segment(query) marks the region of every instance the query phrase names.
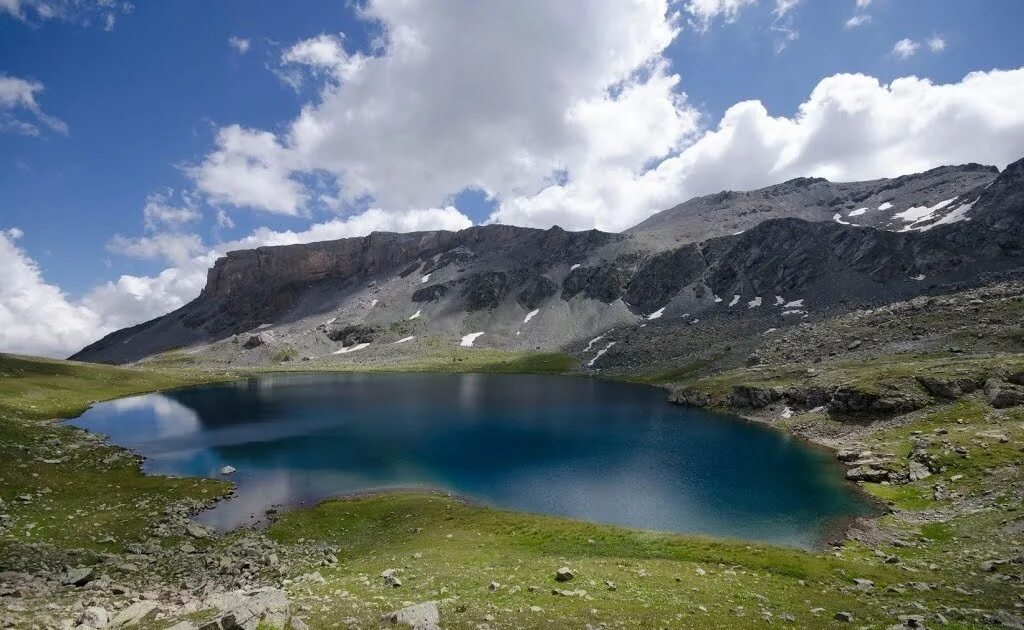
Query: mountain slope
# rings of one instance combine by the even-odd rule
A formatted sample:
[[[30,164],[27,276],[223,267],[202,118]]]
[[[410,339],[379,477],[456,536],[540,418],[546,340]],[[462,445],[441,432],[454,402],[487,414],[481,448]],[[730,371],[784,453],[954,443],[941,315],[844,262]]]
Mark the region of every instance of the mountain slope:
[[[161,318],[111,334],[74,355],[78,360],[124,363],[175,349],[195,360],[214,364],[259,365],[303,358],[323,363],[404,360],[425,347],[469,345],[509,350],[569,350],[577,353],[584,367],[604,368],[657,363],[675,358],[673,337],[744,338],[829,313],[910,298],[954,283],[982,283],[984,273],[1001,273],[1024,265],[1024,164],[1021,160],[1000,173],[977,165],[938,168],[919,175],[855,184],[832,184],[822,180],[797,180],[752,193],[729,193],[697,199],[655,216],[623,234],[542,230],[495,225],[459,231],[375,235],[329,242],[232,252],[210,269],[207,286],[196,300]],[[644,356],[634,357],[625,343],[614,344],[610,331],[628,331]],[[739,233],[719,234],[730,221],[750,226]],[[887,207],[850,216],[866,203]]]

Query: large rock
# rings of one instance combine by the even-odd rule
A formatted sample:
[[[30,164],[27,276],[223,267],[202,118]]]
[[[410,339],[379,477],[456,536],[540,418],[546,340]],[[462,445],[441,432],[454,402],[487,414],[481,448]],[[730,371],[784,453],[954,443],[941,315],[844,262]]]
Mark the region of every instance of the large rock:
[[[846,471],[846,479],[854,481],[879,482],[887,479],[889,474],[888,471],[868,466],[859,466]]]
[[[407,626],[415,630],[439,630],[440,616],[436,602],[430,601],[412,605],[387,614],[382,617],[382,621],[389,624]]]
[[[995,378],[987,380],[984,386],[986,397],[990,405],[996,408],[1005,408],[1024,405],[1024,386],[1015,385]]]
[[[290,615],[290,603],[284,591],[274,588],[265,588],[250,592],[236,591],[214,595],[206,602],[206,607],[223,611],[218,619],[203,626],[202,630],[255,630],[259,627],[267,627],[281,630],[287,625]]]
[[[76,568],[70,568],[61,575],[60,580],[62,584],[66,585],[79,587],[83,586],[95,578],[95,570],[90,567],[78,567]]]
[[[147,616],[159,607],[155,601],[144,600],[135,603],[117,613],[110,621],[109,625],[114,628],[125,627],[129,627],[137,625]]]

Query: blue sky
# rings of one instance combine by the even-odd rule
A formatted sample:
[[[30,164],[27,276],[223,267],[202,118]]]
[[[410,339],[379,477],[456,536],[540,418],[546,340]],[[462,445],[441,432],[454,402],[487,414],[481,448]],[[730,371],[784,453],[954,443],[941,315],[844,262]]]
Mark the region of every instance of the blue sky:
[[[1005,162],[1024,150],[1020,119],[972,110],[970,94],[1020,94],[1020,77],[1002,74],[976,86],[961,83],[968,72],[1019,69],[1024,63],[1018,25],[1024,23],[1024,3],[1014,0],[680,0],[644,0],[642,9],[569,2],[508,5],[464,2],[417,3],[316,1],[289,4],[270,0],[70,3],[63,0],[9,0],[0,11],[0,76],[32,83],[33,106],[0,98],[0,225],[11,253],[39,285],[55,289],[70,309],[90,308],[101,330],[158,314],[187,300],[196,282],[171,289],[152,279],[167,268],[197,275],[222,248],[412,227],[458,227],[490,220],[547,227],[622,229],[657,210],[724,187],[754,187],[801,174],[851,178],[895,175],[949,161]],[[165,208],[186,209],[190,220],[145,222],[143,210],[154,199]],[[953,127],[965,140],[937,150],[927,139],[954,120],[980,126]],[[863,109],[857,120],[892,120],[883,128],[854,131],[844,101]],[[891,81],[910,75],[932,82],[910,86],[907,99],[887,89]],[[912,129],[917,98],[935,110],[919,129]],[[136,300],[122,317],[104,312],[106,301]],[[869,147],[838,137],[876,134],[887,139]],[[813,100],[820,117],[800,123],[797,108]],[[849,79],[826,79],[861,72],[878,86]],[[118,279],[127,274],[146,287],[127,290]],[[831,97],[814,100],[811,93],[823,80]],[[303,107],[315,133],[300,136]],[[956,84],[957,97],[933,87]],[[753,99],[764,109],[744,107],[729,108]],[[39,14],[44,1],[56,15]]]

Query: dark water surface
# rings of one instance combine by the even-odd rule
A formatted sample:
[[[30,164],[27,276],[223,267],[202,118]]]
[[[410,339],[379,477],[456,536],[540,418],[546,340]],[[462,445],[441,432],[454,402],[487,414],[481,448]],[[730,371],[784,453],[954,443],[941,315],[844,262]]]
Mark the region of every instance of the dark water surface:
[[[309,505],[327,497],[385,488],[429,487],[446,490],[498,507],[643,528],[761,540],[799,546],[813,546],[836,519],[870,511],[853,493],[827,455],[779,433],[725,416],[669,405],[662,390],[583,378],[524,375],[377,374],[373,375],[300,374],[267,376],[241,383],[197,387],[97,404],[72,423],[110,436],[114,443],[131,448],[148,457],[145,468],[152,473],[214,477],[225,464],[237,468],[238,496],[205,513],[200,520],[222,528],[251,523],[271,505]]]

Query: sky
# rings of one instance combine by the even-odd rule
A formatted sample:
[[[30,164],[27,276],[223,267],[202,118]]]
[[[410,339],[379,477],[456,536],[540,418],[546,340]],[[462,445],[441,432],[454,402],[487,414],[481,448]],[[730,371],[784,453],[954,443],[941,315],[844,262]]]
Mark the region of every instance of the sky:
[[[0,0],[0,350],[62,357],[114,330],[159,316],[198,296],[211,263],[231,249],[359,236],[378,230],[458,229],[488,223],[619,231],[696,195],[760,187],[803,175],[850,181],[895,176],[950,163],[978,162],[1002,166],[1024,156],[1024,47],[1016,26],[1024,22],[1024,3],[1017,0],[529,0],[485,2],[474,0],[312,0],[296,3],[261,0],[130,2],[126,0]]]

